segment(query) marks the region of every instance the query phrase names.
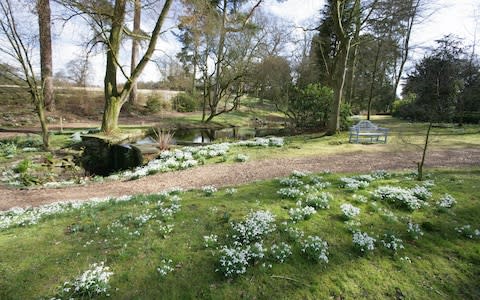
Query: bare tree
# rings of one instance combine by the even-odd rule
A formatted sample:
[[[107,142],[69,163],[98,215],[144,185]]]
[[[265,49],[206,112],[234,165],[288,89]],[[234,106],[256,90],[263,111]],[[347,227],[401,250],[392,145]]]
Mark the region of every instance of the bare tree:
[[[88,54],[87,56],[71,60],[66,64],[67,73],[66,77],[71,81],[77,86],[82,87],[86,87],[90,71],[90,66],[88,58]]]
[[[165,0],[161,6],[160,12],[157,13],[157,17],[152,31],[149,35],[147,49],[128,75],[120,60],[120,51],[123,35],[133,35],[127,29],[126,25],[127,5],[131,2],[127,0],[104,1],[100,0],[81,1],[73,0],[58,0],[68,9],[72,11],[74,15],[82,15],[92,27],[95,34],[92,44],[103,43],[106,56],[106,67],[104,83],[104,88],[105,106],[103,116],[101,129],[104,134],[111,134],[118,130],[118,120],[121,108],[128,101],[128,97],[134,86],[147,64],[151,59],[155,50],[157,42],[162,31],[163,25],[173,1],[174,0]],[[122,88],[117,81],[117,75],[122,75],[126,81]],[[152,6],[159,1],[150,1]]]
[[[11,61],[16,63],[21,71],[17,76],[19,80],[27,87],[41,124],[43,143],[44,148],[49,149],[49,137],[45,114],[45,108],[43,88],[45,86],[44,82],[38,80],[34,71],[34,67],[32,55],[32,48],[28,41],[32,41],[32,37],[22,32],[15,14],[18,8],[13,7],[11,0],[0,0],[0,35],[2,47],[0,49]],[[22,19],[20,23],[28,23],[28,20]]]

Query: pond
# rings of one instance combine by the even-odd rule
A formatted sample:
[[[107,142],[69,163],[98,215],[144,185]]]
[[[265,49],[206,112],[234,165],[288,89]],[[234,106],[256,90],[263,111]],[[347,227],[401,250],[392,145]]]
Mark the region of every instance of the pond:
[[[291,130],[282,127],[280,128],[259,128],[237,127],[228,127],[230,128],[214,129],[199,128],[193,129],[178,129],[174,131],[173,143],[179,145],[197,145],[208,144],[215,141],[230,140],[244,140],[251,139],[255,137],[276,136],[286,136],[294,134]]]
[[[88,173],[105,176],[122,170],[131,169],[144,164],[150,160],[158,156],[160,152],[157,141],[154,136],[149,136],[132,142],[124,142],[116,144],[111,144],[103,140],[94,137],[83,140],[84,150],[82,156],[82,165]],[[234,140],[244,140],[251,139],[255,137],[276,136],[285,136],[292,135],[293,131],[283,128],[253,128],[231,127],[230,128],[214,129],[178,129],[173,132],[173,137],[172,144],[183,145],[198,146],[211,143],[215,141]]]

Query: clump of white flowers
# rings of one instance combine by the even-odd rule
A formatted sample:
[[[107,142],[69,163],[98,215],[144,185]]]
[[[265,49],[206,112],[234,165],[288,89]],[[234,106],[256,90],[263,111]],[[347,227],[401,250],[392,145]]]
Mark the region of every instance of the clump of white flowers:
[[[270,249],[271,254],[273,258],[277,261],[281,263],[285,262],[285,261],[288,257],[292,255],[292,251],[290,246],[284,242],[279,243],[281,244],[273,244]]]
[[[330,193],[326,192],[320,192],[322,193],[308,194],[306,195],[305,200],[305,204],[316,209],[329,209],[330,207],[329,203],[333,200],[333,196]]]
[[[419,237],[424,235],[424,234],[419,225],[410,221],[407,224],[407,231],[410,235],[411,237],[415,239],[419,239]]]
[[[390,173],[385,170],[376,170],[372,172],[371,175],[374,179],[383,179],[388,178],[392,176]]]
[[[303,178],[309,176],[310,172],[304,171],[294,170],[291,175],[294,177],[299,178]]]
[[[304,184],[304,182],[296,177],[286,177],[288,178],[283,178],[279,180],[280,185],[288,187],[296,187],[303,186]]]
[[[426,186],[422,186],[416,185],[414,188],[410,189],[410,190],[414,196],[421,200],[425,201],[429,199],[432,195],[431,193]]]
[[[240,141],[234,144],[241,146],[245,146],[252,147],[256,146],[267,147],[271,146],[272,147],[282,147],[284,144],[284,139],[281,137],[273,137],[265,138],[257,137],[251,140],[241,141]]]
[[[169,260],[163,259],[161,262],[161,264],[158,268],[157,266],[157,271],[161,277],[165,277],[174,270],[173,264],[172,260],[168,259]]]
[[[246,162],[249,158],[249,156],[245,154],[238,154],[235,159],[235,161],[240,162]]]
[[[218,236],[214,234],[209,234],[211,235],[203,236],[204,244],[204,246],[207,248],[213,248],[217,247],[218,240]]]
[[[361,203],[368,203],[368,201],[367,197],[366,197],[362,195],[359,195],[355,194],[352,196],[353,200],[354,200]]]
[[[226,277],[233,277],[245,273],[247,269],[249,262],[250,257],[248,249],[244,249],[237,247],[230,248],[226,246],[223,246],[220,251],[219,267],[215,270],[222,273]]]
[[[373,239],[375,238],[369,236],[366,232],[362,232],[358,231],[353,233],[352,241],[355,248],[365,253],[365,252],[372,251],[375,249],[375,245],[376,239]]]
[[[290,226],[286,226],[284,230],[287,234],[288,235],[288,239],[292,241],[297,241],[304,237],[304,232],[301,230],[295,227]]]
[[[358,231],[361,224],[359,221],[355,220],[347,220],[349,221],[345,221],[344,223],[348,230],[349,231],[353,233]]]
[[[348,203],[345,203],[340,206],[340,207],[345,218],[350,219],[357,217],[360,213],[360,208],[354,206]]]
[[[422,200],[427,195],[422,187],[418,187],[418,186],[413,189],[406,189],[398,187],[388,186],[381,186],[375,190],[372,194],[375,199],[380,200],[384,200],[389,202],[394,203],[407,208],[411,210],[415,210],[427,205],[427,203]],[[418,198],[417,195],[422,196],[422,199]]]
[[[384,239],[381,240],[381,241],[385,248],[386,248],[393,251],[396,254],[398,250],[404,249],[403,242],[401,239],[392,234],[384,234]]]
[[[323,241],[320,237],[316,236],[308,236],[302,243],[301,251],[310,259],[317,262],[321,262],[328,263],[328,245],[326,241]]]
[[[99,296],[109,296],[108,291],[110,288],[109,279],[113,274],[108,267],[104,266],[104,262],[91,264],[89,269],[76,278],[72,282],[66,281],[57,296],[61,299],[84,298],[93,298]]]
[[[215,186],[209,185],[207,186],[203,186],[201,189],[204,195],[208,197],[213,195],[213,194],[217,192],[217,188]]]
[[[232,236],[234,240],[240,243],[250,243],[259,240],[264,236],[272,232],[276,229],[275,221],[275,217],[272,213],[268,211],[264,211],[260,210],[248,214],[246,219],[243,221],[235,223],[231,223],[231,225],[233,232]]]
[[[225,194],[230,196],[236,193],[237,193],[237,189],[233,188],[228,188],[225,190]]]
[[[468,238],[471,239],[476,238],[480,238],[480,231],[479,229],[475,229],[469,224],[458,227],[456,227],[455,230],[463,236]]]
[[[316,209],[310,206],[301,207],[301,204],[297,206],[297,207],[289,209],[288,213],[290,217],[290,219],[294,222],[296,222],[309,219],[312,215],[316,213]]]
[[[367,181],[363,179],[359,179],[347,177],[343,177],[339,179],[342,181],[342,186],[346,189],[353,191],[360,189],[363,189],[369,186],[369,181]]]
[[[282,188],[276,192],[283,198],[296,199],[304,195],[304,194],[301,189],[290,187],[286,188]]]
[[[457,202],[455,198],[450,195],[446,193],[437,203],[438,207],[441,208],[452,208]]]

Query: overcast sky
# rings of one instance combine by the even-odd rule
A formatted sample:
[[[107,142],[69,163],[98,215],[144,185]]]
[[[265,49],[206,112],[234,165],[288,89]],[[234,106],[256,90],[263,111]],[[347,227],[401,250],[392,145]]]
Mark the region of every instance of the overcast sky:
[[[453,34],[463,39],[465,45],[473,44],[475,33],[475,13],[480,16],[480,0],[425,0],[434,3],[435,11],[428,20],[414,27],[412,34],[412,43],[416,48],[412,53],[415,59],[421,58],[424,54],[426,48],[435,45],[434,41],[448,34]],[[261,8],[292,22],[296,25],[307,27],[313,24],[318,24],[320,10],[324,4],[324,0],[289,0],[280,3],[274,0],[266,0]],[[77,55],[81,55],[81,47],[79,47],[79,37],[82,31],[75,23],[69,23],[54,42],[54,72],[60,71],[68,61]],[[97,71],[91,83],[101,86],[103,81],[104,62],[101,54],[91,60]],[[166,40],[160,42],[157,48],[174,57],[178,48],[172,38],[167,35]],[[158,81],[157,66],[150,64],[141,80]],[[480,22],[477,31],[477,41],[480,36]],[[480,21],[480,17],[476,18]]]

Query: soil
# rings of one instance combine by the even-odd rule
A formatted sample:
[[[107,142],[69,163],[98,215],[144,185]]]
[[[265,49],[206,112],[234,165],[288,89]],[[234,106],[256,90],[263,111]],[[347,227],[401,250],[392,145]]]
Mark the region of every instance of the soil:
[[[325,156],[320,153],[316,156],[288,159],[262,160],[243,163],[227,164],[216,164],[196,167],[191,169],[153,175],[130,181],[121,181],[87,184],[89,185],[54,189],[41,189],[21,190],[8,187],[0,186],[0,210],[5,210],[17,206],[22,207],[35,206],[65,200],[85,200],[96,197],[101,198],[142,193],[146,194],[159,192],[172,187],[181,187],[185,189],[197,188],[207,185],[213,185],[217,187],[234,186],[265,179],[287,176],[294,170],[318,172],[329,170],[333,172],[367,172],[382,169],[391,171],[408,169],[413,170],[420,159],[421,152],[383,152],[369,153],[359,152],[357,153]],[[437,168],[480,167],[480,149],[476,148],[434,151],[428,153],[425,163],[425,168]]]

